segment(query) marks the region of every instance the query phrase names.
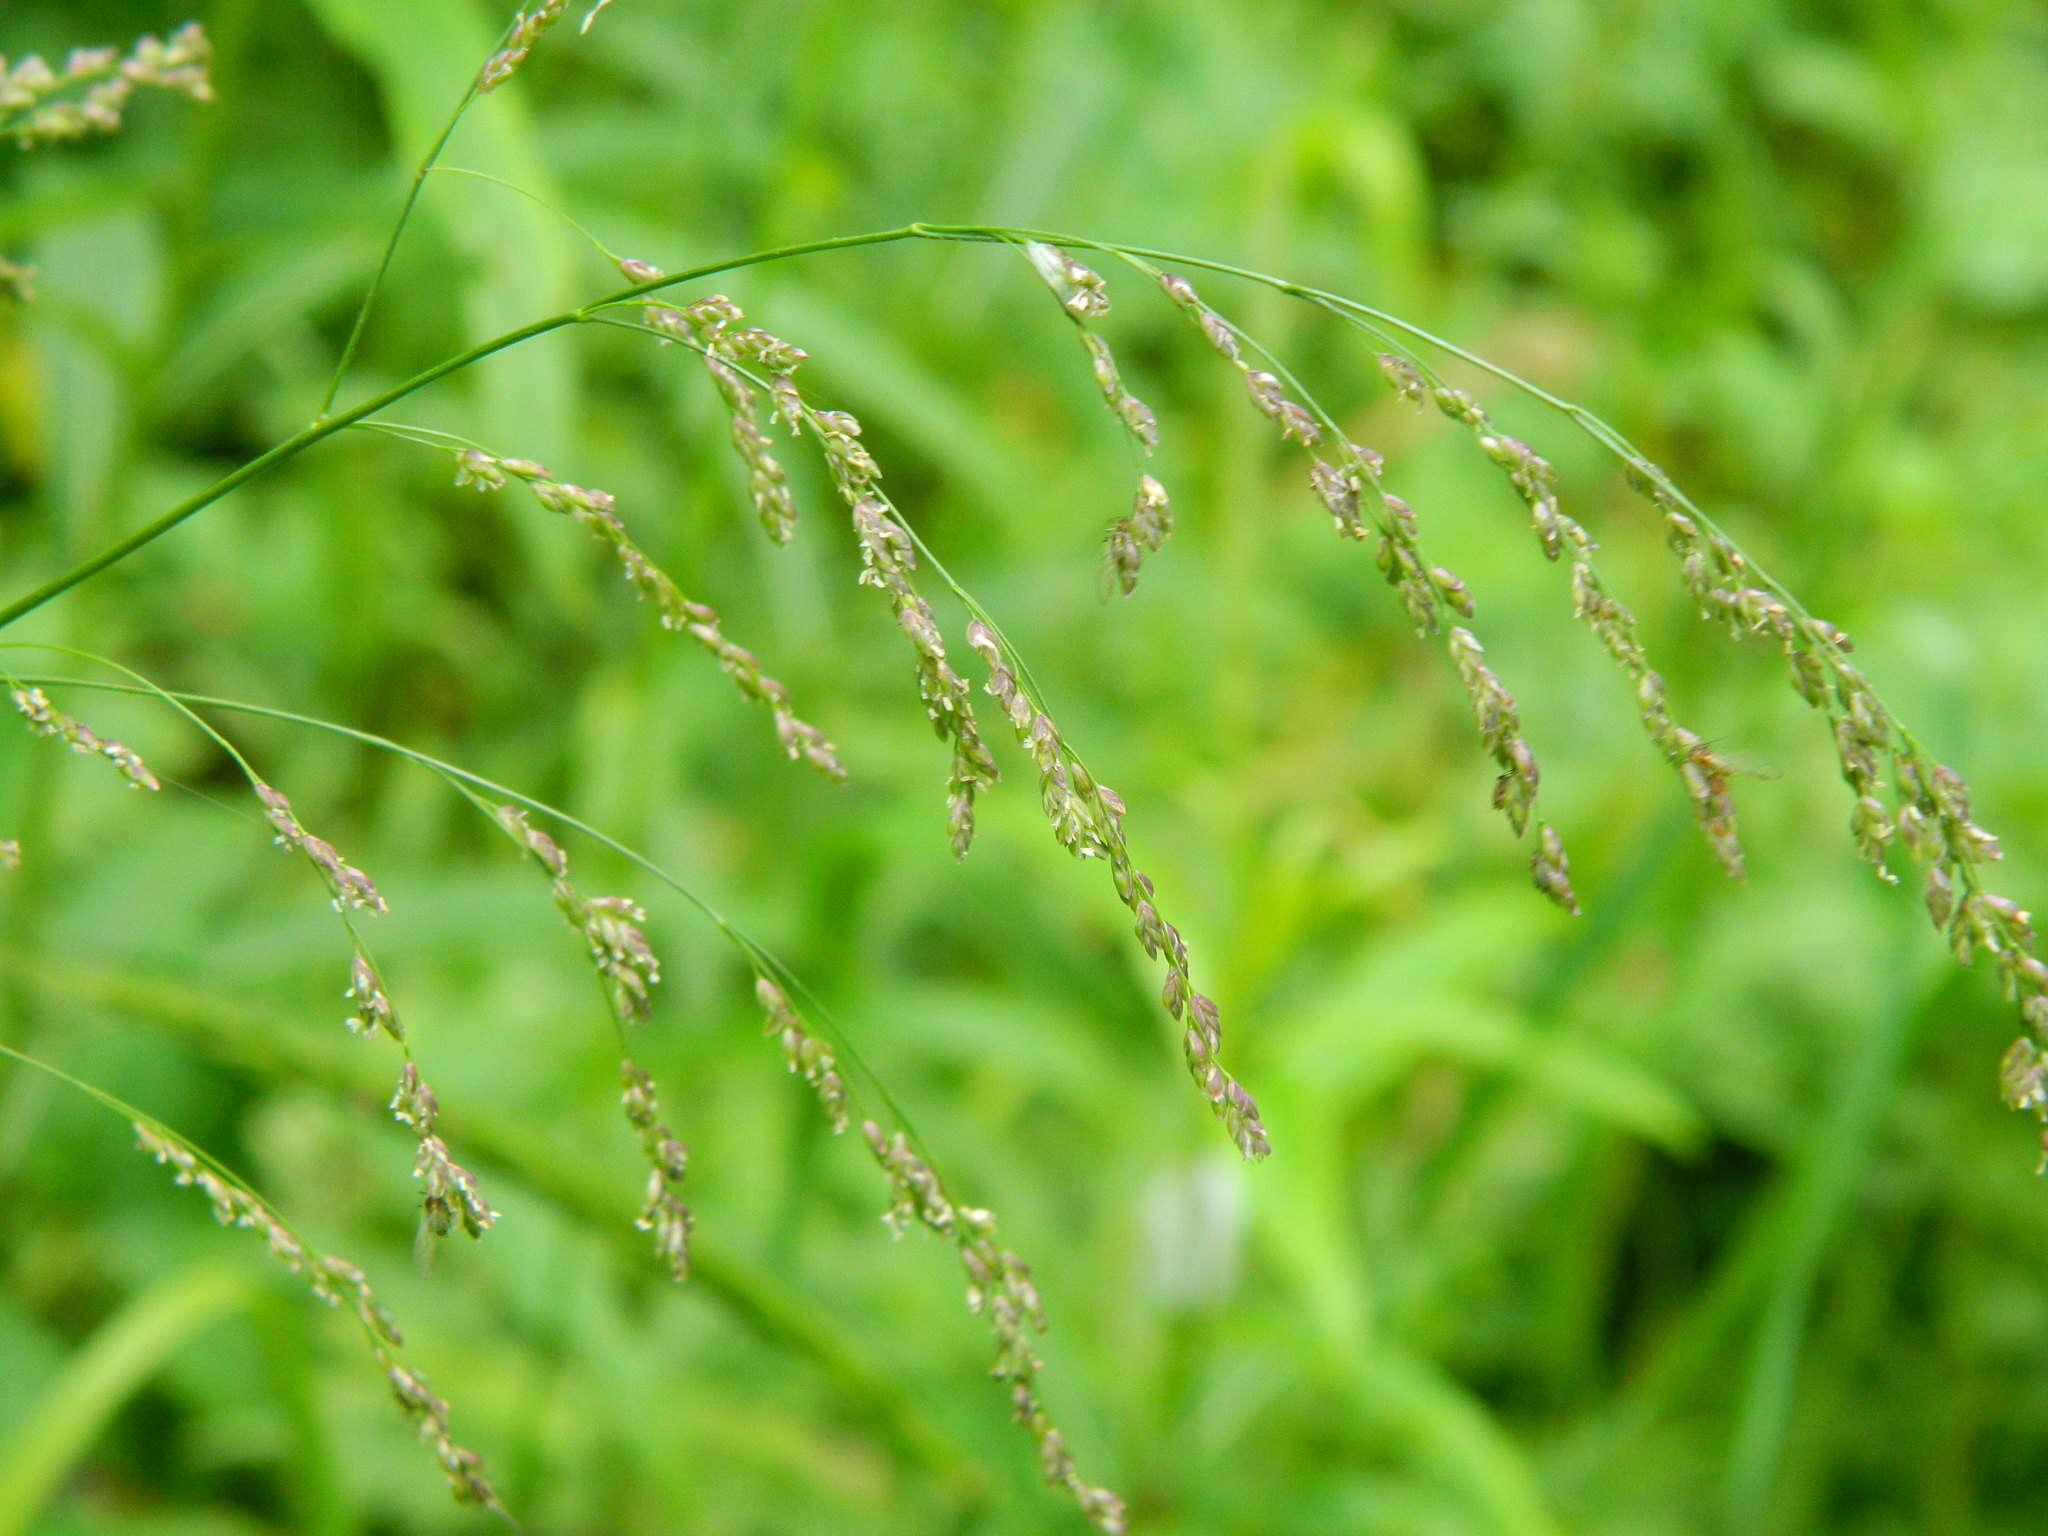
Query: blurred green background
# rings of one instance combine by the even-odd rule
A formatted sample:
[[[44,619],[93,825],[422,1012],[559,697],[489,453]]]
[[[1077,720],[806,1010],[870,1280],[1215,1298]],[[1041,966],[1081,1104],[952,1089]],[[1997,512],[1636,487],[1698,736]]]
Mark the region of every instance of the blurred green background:
[[[560,334],[491,361],[395,411],[615,491],[624,520],[842,747],[845,789],[779,761],[760,712],[628,598],[600,550],[526,500],[456,491],[445,458],[358,433],[322,444],[13,632],[110,653],[169,685],[269,702],[382,732],[569,807],[668,866],[782,955],[845,1020],[964,1197],[993,1206],[1047,1298],[1046,1388],[1086,1473],[1125,1492],[1140,1532],[2037,1532],[2048,1471],[2048,1205],[2029,1128],[1996,1102],[2010,1013],[1853,854],[1829,744],[1770,654],[1698,623],[1651,518],[1583,439],[1495,388],[1486,401],[1556,462],[1687,723],[1742,759],[1750,880],[1724,881],[1505,483],[1451,424],[1396,409],[1354,338],[1269,293],[1209,279],[1204,293],[1303,368],[1418,510],[1431,549],[1471,583],[1491,660],[1518,697],[1588,915],[1574,922],[1531,893],[1440,644],[1415,641],[1363,550],[1337,545],[1289,454],[1178,315],[1125,273],[1105,332],[1159,416],[1179,526],[1129,601],[1097,601],[1099,534],[1128,504],[1130,463],[1067,327],[1023,262],[999,249],[913,245],[810,258],[715,284],[813,354],[806,379],[862,416],[899,502],[1029,656],[1075,743],[1130,803],[1133,845],[1222,1007],[1229,1058],[1262,1099],[1277,1155],[1239,1167],[1185,1082],[1148,966],[1102,876],[1058,853],[1015,753],[964,866],[945,850],[939,749],[826,484],[791,450],[805,524],[787,553],[761,540],[702,371],[618,333]],[[1599,4],[1549,0],[803,4],[617,0],[582,40],[565,24],[463,126],[445,159],[517,180],[664,268],[915,219],[1037,224],[1230,259],[1335,287],[1451,335],[1609,416],[1816,609],[1851,630],[1880,693],[1971,781],[2022,900],[2047,879],[2048,20],[2026,3]],[[875,1173],[782,1072],[733,955],[687,907],[590,845],[569,845],[583,887],[641,896],[669,972],[638,1048],[688,1142],[706,1282],[670,1288],[630,1227],[640,1179],[588,970],[529,867],[429,776],[324,736],[218,717],[309,821],[377,875],[394,910],[371,930],[456,1148],[505,1215],[489,1238],[413,1262],[406,1134],[383,1113],[396,1056],[341,1030],[346,943],[304,871],[272,850],[215,752],[158,709],[76,692],[67,701],[195,793],[144,797],[23,733],[0,743],[0,829],[26,856],[0,883],[0,1036],[138,1102],[239,1167],[322,1244],[364,1263],[528,1527],[551,1533],[1021,1533],[1082,1528],[1037,1481],[941,1244],[884,1238]],[[0,318],[0,596],[13,596],[307,420],[411,166],[502,17],[471,0],[221,1],[214,104],[139,98],[119,137],[0,160],[0,252],[41,267],[38,302]],[[33,1074],[0,1071],[0,1529],[80,1536],[469,1531],[348,1328],[132,1150],[121,1123]],[[344,400],[619,280],[558,221],[488,184],[431,183]],[[160,4],[31,0],[0,12],[6,54],[123,40],[188,18]],[[34,1508],[20,1478],[36,1455],[62,1485]]]

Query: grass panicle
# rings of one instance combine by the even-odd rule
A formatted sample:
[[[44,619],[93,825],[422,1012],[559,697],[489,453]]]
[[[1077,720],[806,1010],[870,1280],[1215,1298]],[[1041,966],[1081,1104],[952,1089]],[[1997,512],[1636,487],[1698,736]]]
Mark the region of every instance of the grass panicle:
[[[1013,1413],[1032,1435],[1047,1473],[1104,1532],[1121,1531],[1122,1504],[1116,1495],[1081,1479],[1035,1392],[1039,1363],[1025,1344],[1021,1354],[1014,1339],[1021,1320],[1037,1331],[1043,1319],[1022,1260],[993,1246],[993,1220],[985,1213],[957,1206],[878,1079],[873,1086],[900,1129],[883,1133],[878,1120],[863,1116],[863,1138],[876,1154],[890,1185],[893,1231],[942,1209],[962,1211],[967,1219],[953,1228],[967,1278],[969,1306],[987,1316],[999,1339],[999,1374],[1004,1374]],[[406,759],[434,772],[490,816],[555,880],[567,875],[567,857],[557,841],[525,820],[532,811],[553,816],[638,864],[697,906],[754,967],[765,1033],[776,1039],[789,1070],[807,1080],[834,1132],[846,1129],[853,1093],[835,1052],[792,1001],[786,968],[658,866],[575,818],[454,766],[353,728],[239,701],[187,698],[132,684],[90,684],[113,691],[153,695],[184,711],[199,703],[316,728]],[[624,1073],[629,1121],[639,1130],[650,1119],[665,1194],[685,1172],[679,1151],[660,1146],[673,1139],[658,1119],[658,1106],[634,1091],[639,1086],[630,1057]],[[402,1403],[445,1434],[445,1405],[435,1414],[431,1394],[415,1401],[416,1376],[393,1382]],[[687,1235],[687,1225],[662,1233],[661,1221],[687,1222],[687,1214],[651,1201],[657,1238]],[[515,803],[494,809],[481,796],[509,797]],[[918,1203],[906,1212],[902,1198],[907,1189]],[[400,1107],[416,1115],[421,1107],[408,1098]],[[830,1033],[843,1038],[842,1027],[826,1020]]]
[[[1161,1001],[1183,1032],[1183,1051],[1188,1070],[1244,1158],[1263,1158],[1271,1147],[1254,1099],[1217,1059],[1221,1033],[1215,1003],[1192,986],[1184,940],[1156,911],[1150,879],[1133,865],[1122,828],[1125,803],[1097,781],[1067,744],[1029,679],[1029,670],[1008,651],[976,602],[941,568],[937,574],[973,612],[966,639],[989,667],[985,690],[995,699],[1039,772],[1042,809],[1058,841],[1076,858],[1104,857],[1146,953],[1168,967]],[[954,748],[947,788],[948,825],[956,857],[964,857],[973,839],[975,797],[997,780],[997,770],[980,734],[968,685],[951,666],[934,612],[913,581],[922,546],[880,485],[881,470],[863,443],[861,424],[848,412],[818,408],[802,394],[785,367],[770,384],[778,419],[809,430],[820,446],[829,474],[852,515],[862,558],[861,582],[883,591],[917,653],[920,694],[937,734]],[[712,355],[714,333],[728,330],[744,317],[731,300],[715,295],[648,322],[654,332]],[[733,369],[758,382],[751,369],[806,355],[767,332],[749,329],[745,356],[729,348]],[[1057,274],[1073,289],[1065,307],[1078,318],[1104,311],[1100,277],[1077,263]],[[1146,475],[1137,494],[1148,532],[1171,525],[1163,486]]]
[[[1342,540],[1373,544],[1378,569],[1418,635],[1442,635],[1497,777],[1492,799],[1517,837],[1533,832],[1532,881],[1567,912],[1580,909],[1562,836],[1538,811],[1539,771],[1515,702],[1473,630],[1474,599],[1457,574],[1428,560],[1415,511],[1389,488],[1383,456],[1355,441],[1276,356],[1159,260],[1265,284],[1374,337],[1377,366],[1398,396],[1458,421],[1522,500],[1544,557],[1568,568],[1571,609],[1630,683],[1644,731],[1679,777],[1714,855],[1731,876],[1745,866],[1730,793],[1733,765],[1674,719],[1631,610],[1606,589],[1587,530],[1562,507],[1556,469],[1423,359],[1440,351],[1483,369],[1562,413],[1611,452],[1661,517],[1686,590],[1708,621],[1779,645],[1798,694],[1826,717],[1852,798],[1850,839],[1885,880],[1897,880],[1900,849],[1919,864],[1926,912],[1960,964],[1986,953],[2024,1024],[1998,1070],[2003,1100],[2042,1122],[2042,1167],[2048,1168],[2048,982],[2030,913],[1985,885],[1999,841],[1976,822],[1962,777],[1927,755],[1850,660],[1848,636],[1807,612],[1622,437],[1590,414],[1397,318],[1335,294],[1213,262],[1011,228],[916,225],[783,247],[673,276],[641,259],[615,261],[630,288],[488,340],[338,415],[330,411],[405,223],[438,153],[470,103],[507,82],[568,10],[566,0],[545,0],[515,15],[422,162],[315,421],[116,545],[0,609],[3,625],[100,572],[251,478],[347,425],[375,425],[454,454],[457,484],[494,492],[514,481],[608,547],[639,597],[714,656],[744,696],[770,708],[781,747],[837,781],[845,775],[829,740],[792,712],[786,690],[725,634],[719,613],[687,597],[630,536],[611,496],[446,435],[370,420],[377,410],[497,351],[631,305],[648,335],[696,350],[720,398],[754,514],[772,543],[791,542],[798,514],[770,428],[812,439],[851,518],[862,584],[878,590],[912,649],[920,703],[950,755],[945,819],[956,858],[970,851],[978,796],[997,782],[997,767],[924,585],[936,576],[968,609],[965,643],[985,669],[983,684],[1037,772],[1043,817],[1070,856],[1101,861],[1147,955],[1164,969],[1160,995],[1192,1079],[1244,1159],[1271,1151],[1256,1102],[1222,1063],[1218,1005],[1195,988],[1187,947],[1127,845],[1124,802],[1082,763],[1029,670],[992,618],[946,571],[887,492],[856,415],[819,404],[795,381],[807,354],[756,326],[724,295],[671,301],[663,288],[813,251],[912,239],[995,242],[1021,249],[1077,331],[1098,391],[1140,460],[1159,444],[1158,418],[1131,390],[1099,323],[1111,312],[1107,284],[1076,252],[1101,252],[1148,274],[1238,377],[1249,404],[1308,459],[1307,484]],[[921,1227],[955,1248],[970,1309],[989,1326],[998,1378],[1049,1479],[1104,1533],[1127,1528],[1122,1500],[1082,1478],[1040,1399],[1035,1341],[1047,1324],[1028,1266],[998,1243],[994,1216],[957,1200],[850,1041],[779,964],[681,886],[751,964],[765,1031],[838,1133],[855,1122],[886,1186],[891,1233]],[[648,1171],[637,1222],[676,1281],[689,1275],[692,1216],[682,1197],[689,1152],[663,1119],[656,1083],[625,1046],[628,1027],[646,1019],[661,970],[635,900],[579,893],[560,844],[527,820],[538,802],[483,806],[477,776],[408,752],[449,779],[546,871],[560,915],[582,940],[620,1039],[621,1104]],[[424,1234],[479,1236],[497,1217],[440,1136],[440,1111],[356,919],[387,910],[373,880],[304,827],[290,802],[214,733],[247,774],[276,840],[318,872],[351,941],[350,1030],[390,1038],[404,1058],[389,1112],[414,1135]],[[247,1188],[166,1128],[135,1119],[140,1147],[205,1197],[222,1223],[253,1229],[318,1296],[353,1309],[394,1394],[463,1502],[501,1509],[476,1457],[451,1439],[447,1404],[398,1358],[399,1338],[356,1267],[312,1252]],[[80,49],[55,70],[36,57],[0,64],[0,129],[28,148],[117,128],[132,91],[144,85],[208,99],[208,40],[196,24],[129,49]],[[1174,527],[1165,485],[1141,473],[1130,510],[1105,535],[1105,579],[1127,595]],[[17,683],[12,698],[33,731],[110,762],[133,788],[160,788],[142,760]],[[0,293],[26,301],[30,269],[0,261]],[[0,867],[20,863],[19,843],[0,841]]]

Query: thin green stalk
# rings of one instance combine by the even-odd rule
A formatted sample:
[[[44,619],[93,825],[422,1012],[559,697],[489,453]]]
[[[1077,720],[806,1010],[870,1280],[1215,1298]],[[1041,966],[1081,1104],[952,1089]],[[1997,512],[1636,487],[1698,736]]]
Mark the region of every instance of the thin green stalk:
[[[57,1520],[53,1505],[71,1472],[86,1458],[121,1409],[167,1361],[221,1315],[248,1305],[256,1293],[246,1270],[219,1262],[204,1262],[158,1278],[98,1328],[24,1414],[15,1433],[0,1448],[0,1536],[23,1536],[45,1515]]]
[[[413,174],[396,220],[388,238],[378,266],[356,314],[342,352],[322,397],[317,417],[327,417],[359,347],[371,311],[380,292],[407,224],[436,160],[477,93],[477,76],[473,74],[464,92]],[[499,47],[510,29],[500,34]]]
[[[0,608],[1,629],[141,549],[251,479],[291,459],[309,447],[441,379],[508,348],[586,319],[594,310],[631,301],[652,291],[734,270],[820,252],[895,242],[919,237],[915,227],[907,227],[799,243],[700,266],[628,288],[587,305],[530,322],[444,360],[342,413],[322,417],[94,556]]]
[[[467,177],[500,187],[525,198],[563,221],[587,241],[610,262],[617,264],[621,258],[583,223],[549,200],[507,179],[488,173],[462,167],[432,166],[430,170],[433,174]]]

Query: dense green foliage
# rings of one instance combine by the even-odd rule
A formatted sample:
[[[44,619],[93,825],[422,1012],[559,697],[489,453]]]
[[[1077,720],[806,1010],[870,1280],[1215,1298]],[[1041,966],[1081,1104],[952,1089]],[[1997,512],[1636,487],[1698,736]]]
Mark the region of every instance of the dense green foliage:
[[[1770,654],[1699,623],[1650,511],[1556,418],[1460,375],[1552,460],[1688,721],[1746,763],[1747,884],[1725,881],[1502,480],[1452,424],[1397,407],[1357,338],[1267,291],[1203,282],[1373,445],[1478,603],[1491,660],[1517,696],[1587,915],[1570,919],[1532,893],[1453,679],[1179,315],[1119,268],[1103,330],[1159,420],[1178,525],[1129,599],[1097,600],[1100,533],[1129,506],[1130,457],[1044,287],[1006,250],[915,244],[818,256],[710,284],[810,351],[806,381],[863,417],[896,499],[1031,660],[1069,735],[1130,804],[1129,836],[1181,925],[1275,1140],[1270,1162],[1238,1164],[1189,1090],[1124,910],[1046,838],[1029,764],[1010,750],[967,861],[947,852],[939,749],[826,481],[792,451],[800,534],[779,552],[755,528],[716,399],[689,357],[595,329],[542,338],[416,398],[400,413],[608,489],[648,550],[718,609],[841,749],[846,787],[782,762],[760,713],[631,599],[600,550],[528,501],[455,489],[445,457],[363,433],[329,440],[8,633],[112,654],[169,686],[259,701],[379,732],[571,809],[686,879],[825,997],[964,1196],[993,1207],[1045,1293],[1047,1389],[1075,1451],[1151,1532],[2033,1532],[2048,1471],[2048,1206],[2029,1125],[1999,1107],[1993,1066],[2014,1028],[1990,976],[1956,971],[1916,903],[1856,859],[1830,745]],[[2048,24],[2024,4],[1156,3],[616,3],[582,39],[565,25],[461,126],[446,161],[516,180],[663,268],[918,219],[1039,225],[1207,254],[1353,293],[1494,357],[1612,419],[1829,620],[1901,716],[1970,778],[2017,895],[2048,891],[2048,530]],[[156,705],[74,692],[68,706],[141,750],[168,785],[149,797],[13,728],[0,737],[0,832],[24,847],[0,883],[0,1038],[122,1095],[224,1157],[320,1241],[364,1264],[528,1528],[562,1534],[1080,1530],[1037,1482],[940,1244],[882,1234],[880,1185],[761,1040],[747,972],[700,916],[592,844],[568,843],[586,886],[642,899],[667,971],[637,1045],[690,1145],[702,1273],[673,1289],[630,1224],[645,1170],[621,1119],[606,1012],[543,884],[447,786],[390,758],[275,722],[212,716],[386,891],[377,939],[445,1115],[504,1218],[414,1264],[408,1137],[384,1115],[393,1058],[341,1030],[345,939],[204,739]],[[87,555],[311,417],[412,163],[488,47],[499,9],[459,0],[215,0],[215,103],[139,98],[121,135],[0,161],[0,254],[40,267],[35,303],[0,313],[0,601]],[[132,1148],[122,1122],[38,1076],[0,1065],[0,1528],[77,1536],[470,1531],[347,1332]],[[564,224],[498,186],[446,176],[429,183],[343,401],[620,281]],[[164,4],[34,0],[0,14],[0,53],[58,52],[184,21]],[[22,1492],[36,1455],[66,1480],[45,1509]]]

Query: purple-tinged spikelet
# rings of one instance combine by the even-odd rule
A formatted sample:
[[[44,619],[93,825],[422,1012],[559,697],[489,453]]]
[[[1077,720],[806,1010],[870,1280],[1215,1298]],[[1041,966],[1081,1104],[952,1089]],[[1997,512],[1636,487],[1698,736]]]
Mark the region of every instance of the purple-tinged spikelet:
[[[1056,247],[1032,241],[1023,250],[1077,328],[1090,362],[1091,374],[1108,407],[1140,453],[1148,456],[1158,443],[1157,419],[1152,410],[1125,388],[1113,352],[1104,338],[1088,323],[1108,314],[1110,307],[1105,284],[1101,276]]]
[[[1159,550],[1172,530],[1173,520],[1168,494],[1160,481],[1148,474],[1140,476],[1131,513],[1115,522],[1105,539],[1105,574],[1125,596],[1134,591],[1144,557]]]
[[[437,1097],[420,1077],[414,1063],[407,1061],[390,1107],[394,1119],[414,1131],[419,1145],[412,1174],[423,1183],[423,1228],[435,1237],[444,1237],[458,1225],[473,1239],[479,1238],[498,1216],[483,1198],[472,1174],[451,1159],[446,1143],[435,1133],[439,1110]]]
[[[688,1278],[690,1263],[689,1243],[694,1217],[678,1194],[687,1173],[688,1150],[660,1119],[655,1085],[650,1075],[629,1057],[621,1062],[622,1104],[649,1168],[643,1203],[634,1225],[652,1234],[655,1251],[665,1264],[672,1279],[680,1284]]]

